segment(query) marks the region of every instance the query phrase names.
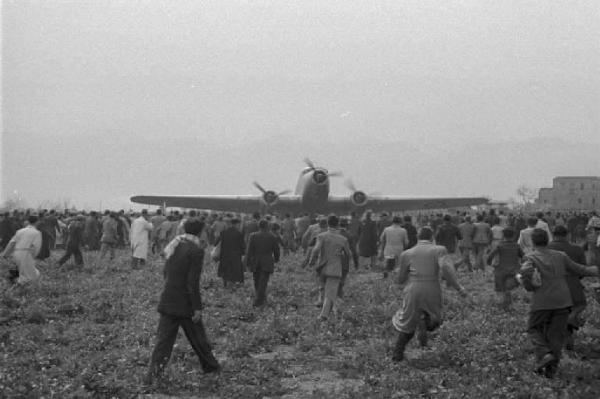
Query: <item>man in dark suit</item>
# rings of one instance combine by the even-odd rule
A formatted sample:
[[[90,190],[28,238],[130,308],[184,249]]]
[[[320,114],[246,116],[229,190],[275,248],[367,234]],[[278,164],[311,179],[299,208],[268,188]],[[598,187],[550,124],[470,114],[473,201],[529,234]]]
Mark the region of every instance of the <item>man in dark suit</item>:
[[[249,270],[253,272],[255,292],[255,296],[254,307],[263,306],[266,302],[266,292],[268,281],[274,270],[274,264],[279,262],[280,254],[280,250],[278,240],[269,230],[269,224],[267,220],[260,220],[259,225],[259,231],[251,234],[249,238],[246,254],[246,259]]]
[[[164,249],[167,259],[164,270],[165,284],[158,306],[160,317],[155,347],[151,359],[149,370],[145,380],[147,384],[151,384],[155,377],[159,377],[169,359],[176,339],[179,326],[183,328],[186,336],[199,359],[205,373],[217,372],[221,368],[212,353],[211,347],[208,342],[201,317],[201,299],[199,291],[199,281],[204,259],[204,251],[200,246],[199,236],[204,228],[204,223],[196,219],[190,219],[184,225],[185,236],[178,236],[177,241]]]

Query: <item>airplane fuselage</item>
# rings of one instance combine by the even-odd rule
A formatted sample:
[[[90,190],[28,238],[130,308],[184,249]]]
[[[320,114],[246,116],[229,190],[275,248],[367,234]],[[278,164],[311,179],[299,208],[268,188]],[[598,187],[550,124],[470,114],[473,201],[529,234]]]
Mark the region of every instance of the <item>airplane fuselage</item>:
[[[329,195],[329,178],[325,169],[321,168],[312,169],[307,167],[300,175],[297,184],[295,194],[300,196],[302,209],[308,212],[317,212],[320,210],[326,209]]]

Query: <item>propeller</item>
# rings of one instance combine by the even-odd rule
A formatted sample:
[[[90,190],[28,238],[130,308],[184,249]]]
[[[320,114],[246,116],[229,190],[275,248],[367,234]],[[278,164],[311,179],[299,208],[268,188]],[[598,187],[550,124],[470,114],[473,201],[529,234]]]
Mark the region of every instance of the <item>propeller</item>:
[[[330,172],[323,168],[317,167],[309,158],[305,158],[304,161],[308,167],[308,169],[304,170],[303,174],[310,172],[315,172],[313,177],[317,183],[321,183],[325,181],[328,177],[339,177],[343,175],[341,171]]]
[[[292,191],[290,190],[284,190],[278,193],[272,190],[267,190],[261,186],[258,182],[254,181],[253,184],[258,190],[262,192],[263,196],[263,199],[267,205],[272,205],[276,203],[279,198],[279,196],[288,194]]]
[[[353,181],[349,178],[344,181],[345,186],[352,192],[350,198],[355,206],[365,206],[368,201],[370,196],[377,194],[373,193],[366,194],[364,191],[357,189]]]

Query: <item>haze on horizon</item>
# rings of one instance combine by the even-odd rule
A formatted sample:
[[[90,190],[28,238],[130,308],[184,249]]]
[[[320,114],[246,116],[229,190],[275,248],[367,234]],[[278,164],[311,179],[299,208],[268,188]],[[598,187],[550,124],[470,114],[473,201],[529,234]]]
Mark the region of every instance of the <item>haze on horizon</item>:
[[[16,191],[32,206],[46,200],[68,199],[79,208],[129,207],[128,198],[135,194],[253,194],[252,180],[276,191],[294,187],[304,157],[351,177],[359,188],[384,194],[453,196],[488,195],[498,200],[514,196],[518,185],[548,186],[555,175],[600,175],[600,45],[600,3],[595,1],[563,2],[529,1],[296,1],[140,1],[114,0],[90,2],[7,0],[2,5],[2,200]],[[347,192],[340,179],[332,181],[332,192],[342,194]]]

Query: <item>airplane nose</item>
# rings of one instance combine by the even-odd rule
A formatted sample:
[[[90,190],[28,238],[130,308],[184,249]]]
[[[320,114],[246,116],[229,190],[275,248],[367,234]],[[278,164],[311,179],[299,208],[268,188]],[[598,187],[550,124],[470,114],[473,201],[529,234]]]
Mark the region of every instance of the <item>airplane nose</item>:
[[[314,181],[318,184],[320,184],[324,183],[327,179],[327,174],[321,171],[316,171],[313,176]]]

